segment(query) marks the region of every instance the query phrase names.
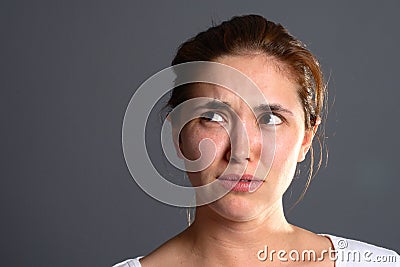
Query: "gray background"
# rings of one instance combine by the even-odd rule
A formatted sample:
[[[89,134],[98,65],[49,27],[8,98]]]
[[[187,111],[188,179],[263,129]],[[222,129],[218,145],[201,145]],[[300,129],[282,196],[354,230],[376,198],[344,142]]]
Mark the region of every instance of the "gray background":
[[[239,14],[256,13],[283,24],[319,57],[326,75],[330,77],[330,112],[326,128],[329,150],[329,165],[320,171],[304,199],[288,216],[290,222],[311,230],[359,239],[400,251],[399,179],[400,167],[398,153],[400,148],[398,103],[400,92],[398,84],[400,55],[399,48],[399,21],[400,5],[398,1],[234,1],[200,1],[196,2],[176,1],[85,1],[0,1],[0,63],[1,172],[0,189],[0,257],[2,266],[109,266],[128,257],[146,254],[186,227],[185,210],[160,204],[140,190],[131,177],[125,165],[121,145],[121,127],[125,109],[136,88],[154,73],[168,66],[179,44],[196,33],[207,28],[213,20],[218,22]],[[292,204],[297,197],[296,192],[302,186],[299,178],[290,190],[286,200]]]

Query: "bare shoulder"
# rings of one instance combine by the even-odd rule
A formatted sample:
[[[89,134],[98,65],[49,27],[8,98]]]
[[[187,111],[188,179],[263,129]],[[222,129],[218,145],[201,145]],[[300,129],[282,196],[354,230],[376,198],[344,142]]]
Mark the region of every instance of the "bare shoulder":
[[[312,232],[305,229],[294,226],[295,234],[296,245],[296,250],[299,254],[301,266],[318,266],[322,267],[325,266],[330,267],[334,266],[334,262],[329,255],[329,251],[333,251],[333,245],[331,241],[328,237],[317,234]]]
[[[328,237],[314,233],[305,229],[295,226],[293,226],[296,233],[296,239],[306,247],[310,249],[312,248],[318,250],[322,250],[332,248],[333,250],[333,245],[331,241]]]
[[[181,266],[185,265],[186,257],[188,248],[185,246],[183,241],[180,235],[178,235],[169,240],[158,248],[148,255],[140,259],[140,264],[141,262],[142,267],[175,266]]]

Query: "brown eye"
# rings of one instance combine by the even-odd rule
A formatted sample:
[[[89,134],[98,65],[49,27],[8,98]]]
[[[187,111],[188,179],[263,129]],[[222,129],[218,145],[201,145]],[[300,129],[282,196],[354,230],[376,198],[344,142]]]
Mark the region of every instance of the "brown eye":
[[[219,114],[217,112],[210,111],[203,113],[201,116],[202,119],[207,121],[214,122],[222,123],[225,122],[224,118]]]
[[[283,123],[283,120],[277,115],[270,113],[265,113],[258,119],[258,123],[260,124],[271,125],[279,125]]]

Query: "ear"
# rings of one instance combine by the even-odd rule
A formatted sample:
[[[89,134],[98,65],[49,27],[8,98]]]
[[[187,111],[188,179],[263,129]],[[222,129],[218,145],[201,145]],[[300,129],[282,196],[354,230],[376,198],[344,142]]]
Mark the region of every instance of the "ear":
[[[172,132],[172,136],[174,145],[177,155],[180,159],[184,159],[184,157],[181,151],[180,146],[181,142],[180,138],[180,134],[178,131],[177,127],[175,127],[173,121],[172,123],[171,118],[169,114],[166,118],[171,124]]]
[[[316,133],[321,122],[321,119],[318,117],[315,124],[312,128],[305,131],[303,140],[299,153],[298,157],[297,162],[302,162],[305,158],[312,144],[313,139]]]

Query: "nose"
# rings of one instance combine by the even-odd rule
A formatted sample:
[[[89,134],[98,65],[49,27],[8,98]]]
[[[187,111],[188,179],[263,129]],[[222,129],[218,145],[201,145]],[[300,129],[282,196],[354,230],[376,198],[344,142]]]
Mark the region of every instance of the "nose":
[[[257,125],[247,126],[250,125],[243,122],[237,122],[232,128],[229,132],[230,140],[230,145],[227,151],[226,155],[226,159],[237,163],[241,163],[247,161],[254,161],[259,153],[260,141],[260,131]]]

